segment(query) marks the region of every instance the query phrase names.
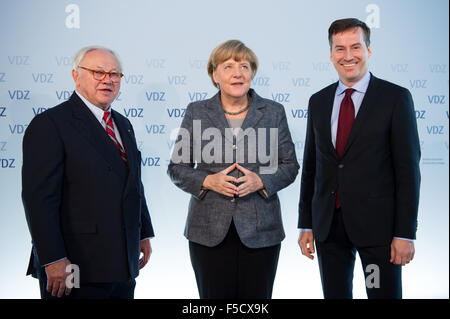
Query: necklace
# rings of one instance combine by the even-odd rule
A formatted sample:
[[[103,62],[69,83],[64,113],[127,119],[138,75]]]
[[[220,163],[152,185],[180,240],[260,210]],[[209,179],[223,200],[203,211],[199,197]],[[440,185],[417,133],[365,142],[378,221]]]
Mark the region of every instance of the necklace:
[[[231,112],[224,109],[222,110],[227,114],[232,115],[236,115],[240,114],[244,112],[249,108],[250,104],[248,104],[248,105],[239,111],[235,112]]]

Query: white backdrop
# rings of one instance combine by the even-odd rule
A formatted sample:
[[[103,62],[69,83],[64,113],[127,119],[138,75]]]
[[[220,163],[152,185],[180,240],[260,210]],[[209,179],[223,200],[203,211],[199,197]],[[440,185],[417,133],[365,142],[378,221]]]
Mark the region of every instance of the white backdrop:
[[[136,298],[198,298],[194,275],[190,263],[187,240],[182,236],[189,196],[174,186],[166,174],[171,145],[170,131],[180,125],[186,105],[191,101],[212,96],[216,91],[206,73],[207,60],[213,48],[227,39],[240,39],[256,52],[261,66],[251,86],[262,96],[284,103],[300,164],[302,159],[306,124],[306,110],[309,96],[338,78],[329,58],[327,31],[330,23],[338,18],[355,17],[367,22],[372,29],[372,55],[369,66],[374,75],[409,88],[414,98],[422,150],[421,170],[422,182],[415,260],[403,269],[404,298],[449,298],[449,224],[448,115],[449,5],[447,0],[307,1],[284,0],[224,1],[199,0],[183,1],[138,1],[100,0],[48,1],[0,0],[0,294],[0,298],[39,298],[38,282],[25,274],[31,245],[21,200],[21,144],[25,127],[36,114],[67,99],[75,88],[71,76],[71,61],[75,52],[83,46],[94,44],[104,45],[117,51],[122,61],[125,75],[120,93],[112,107],[130,119],[134,126],[143,159],[143,181],[156,235],[152,241],[153,253],[148,265],[137,279]],[[297,230],[299,183],[298,177],[296,182],[280,193],[286,237],[283,243],[273,294],[273,298],[322,298],[317,260],[311,261],[301,255],[297,243]],[[363,271],[359,261],[355,267],[354,298],[365,298]]]

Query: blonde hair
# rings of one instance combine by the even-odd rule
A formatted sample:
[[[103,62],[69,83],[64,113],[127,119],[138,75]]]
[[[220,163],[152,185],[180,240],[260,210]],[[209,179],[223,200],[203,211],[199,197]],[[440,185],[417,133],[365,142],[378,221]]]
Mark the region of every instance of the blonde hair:
[[[244,43],[238,40],[229,40],[217,46],[212,52],[209,59],[207,66],[208,75],[209,75],[215,87],[219,88],[218,84],[214,82],[213,73],[216,69],[218,65],[226,61],[231,58],[236,61],[247,60],[250,64],[253,79],[256,74],[258,67],[258,60],[256,56],[252,50],[246,47]]]

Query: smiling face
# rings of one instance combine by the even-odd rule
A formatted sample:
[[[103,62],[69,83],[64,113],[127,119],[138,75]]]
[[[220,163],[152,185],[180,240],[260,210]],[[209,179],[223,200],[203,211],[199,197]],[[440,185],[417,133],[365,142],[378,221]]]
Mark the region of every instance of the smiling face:
[[[351,87],[363,77],[368,70],[368,66],[367,62],[371,55],[371,49],[366,44],[364,40],[364,35],[363,31],[359,26],[333,35],[332,38],[332,45],[330,51],[330,59],[333,63],[335,68],[338,73],[340,79],[346,86]]]
[[[214,82],[219,84],[221,92],[222,97],[237,100],[235,99],[246,98],[247,93],[249,90],[252,77],[252,72],[249,60],[244,59],[237,61],[231,58],[218,65],[216,69],[214,70],[213,75]]]
[[[105,110],[109,107],[116,97],[120,88],[120,82],[112,82],[109,75],[106,75],[103,80],[95,80],[91,72],[85,69],[78,68],[78,69],[72,71],[72,75],[75,82],[77,91],[90,102],[101,109]],[[120,68],[119,63],[115,57],[109,52],[102,50],[93,50],[86,53],[79,66],[94,70],[99,70],[107,72],[120,72]]]

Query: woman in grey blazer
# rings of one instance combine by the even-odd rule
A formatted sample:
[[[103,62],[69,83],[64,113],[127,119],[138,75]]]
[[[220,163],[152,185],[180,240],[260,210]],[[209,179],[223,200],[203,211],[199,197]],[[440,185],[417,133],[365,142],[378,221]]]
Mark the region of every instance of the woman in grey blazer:
[[[176,186],[191,194],[186,225],[184,234],[189,241],[190,257],[196,277],[200,298],[271,298],[281,242],[285,237],[277,192],[286,187],[295,180],[299,168],[284,109],[281,104],[259,97],[250,86],[258,67],[258,60],[254,53],[239,40],[229,40],[216,47],[211,54],[207,68],[213,83],[220,91],[209,99],[188,104],[168,169],[168,174]]]

